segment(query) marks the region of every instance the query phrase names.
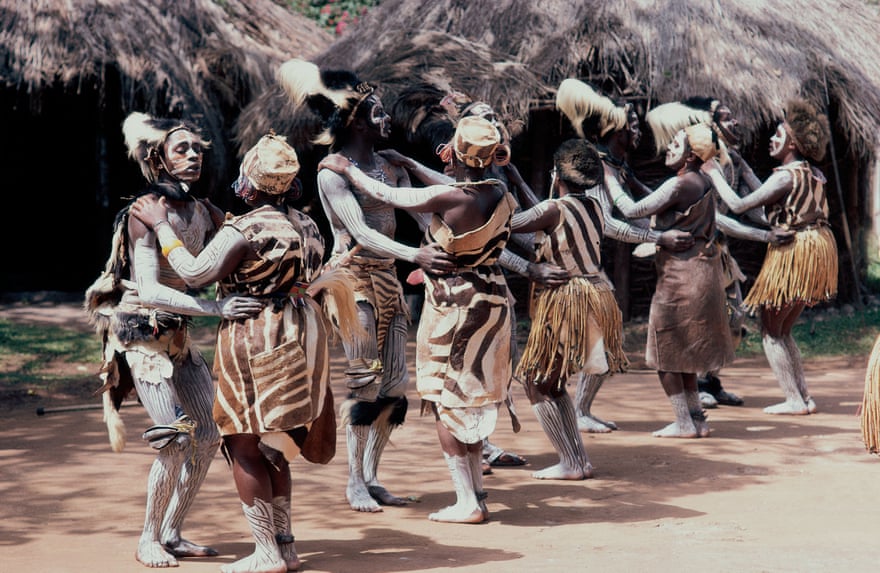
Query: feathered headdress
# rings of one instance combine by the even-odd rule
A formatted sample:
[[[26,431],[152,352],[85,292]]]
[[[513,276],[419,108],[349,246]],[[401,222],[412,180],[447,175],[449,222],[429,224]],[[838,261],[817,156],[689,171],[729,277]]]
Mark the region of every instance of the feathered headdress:
[[[792,138],[799,152],[805,157],[813,161],[822,161],[831,138],[830,127],[827,116],[817,111],[813,104],[802,98],[793,98],[787,102],[785,113],[784,125]]]
[[[701,124],[712,125],[712,114],[709,110],[696,108],[680,102],[671,102],[655,107],[646,114],[645,118],[652,132],[658,156],[665,152],[669,144],[680,130],[692,125]]]
[[[151,183],[155,182],[159,173],[159,162],[162,155],[162,148],[170,134],[181,129],[189,131],[201,137],[200,131],[194,124],[178,119],[154,118],[147,114],[139,112],[133,112],[127,116],[122,125],[123,134],[129,157],[137,161],[144,177]],[[206,148],[210,146],[210,142],[202,140],[202,145]]]
[[[630,109],[630,105],[620,106],[616,105],[610,98],[601,95],[587,84],[576,79],[569,78],[562,81],[557,91],[556,106],[570,121],[579,137],[584,138],[583,122],[586,118],[598,118],[598,136],[602,137],[611,132],[625,128],[627,124],[627,117]]]
[[[321,70],[316,64],[300,59],[292,59],[281,65],[277,73],[277,80],[294,105],[307,105],[321,117],[325,130],[314,139],[314,143],[321,145],[333,145],[339,132],[350,125],[360,104],[376,90],[374,86],[360,80],[355,73],[347,70]]]

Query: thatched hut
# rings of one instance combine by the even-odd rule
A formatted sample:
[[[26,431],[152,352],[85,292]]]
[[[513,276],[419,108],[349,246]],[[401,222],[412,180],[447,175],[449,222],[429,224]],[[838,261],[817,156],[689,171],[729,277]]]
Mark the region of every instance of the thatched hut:
[[[236,149],[230,143],[233,124],[242,108],[272,83],[276,65],[292,56],[311,57],[329,45],[333,38],[312,21],[270,0],[100,0],[36,1],[0,0],[0,111],[4,128],[0,166],[8,181],[6,215],[22,219],[26,228],[23,241],[19,226],[3,225],[4,244],[10,245],[0,281],[0,292],[39,290],[81,291],[99,272],[107,255],[112,218],[124,199],[143,185],[136,165],[126,158],[121,132],[122,121],[130,111],[143,111],[162,116],[191,118],[202,126],[214,146],[206,157],[206,170],[196,191],[227,207],[232,198],[227,189],[236,169]]]
[[[507,0],[484,2],[385,0],[317,59],[351,62],[366,69],[371,61],[389,57],[385,53],[426,31],[439,31],[471,41],[535,72],[546,86],[553,88],[568,76],[583,79],[615,98],[628,98],[644,112],[653,106],[692,95],[712,95],[726,101],[737,114],[748,137],[742,150],[763,177],[770,173],[765,145],[787,98],[802,94],[827,110],[834,129],[833,146],[823,167],[830,180],[831,219],[841,250],[841,291],[838,300],[859,302],[866,266],[873,183],[880,115],[880,53],[876,32],[880,27],[877,7],[858,0],[830,3],[790,0],[769,3],[746,0],[683,2],[676,0],[628,0],[619,2],[550,0],[538,3]],[[535,165],[530,174],[533,187],[542,188],[543,162],[568,131],[552,110],[552,100],[527,87],[495,91],[489,100],[497,109],[520,109],[526,101],[531,112],[520,118],[526,127],[520,136],[526,143],[517,165]],[[614,257],[610,262],[627,268],[614,270],[618,289],[628,292],[640,285],[627,283],[629,275],[650,274],[644,267],[629,273],[629,265],[619,265],[626,257]],[[764,249],[743,247],[747,270],[759,266]],[[648,286],[634,293],[632,313],[622,299],[626,314],[642,313]],[[636,156],[648,168],[653,157],[650,138],[645,137],[643,153]]]
[[[310,59],[324,69],[346,69],[356,72],[361,78],[378,86],[378,93],[389,110],[407,88],[420,84],[441,93],[457,90],[477,99],[506,102],[496,111],[508,120],[512,133],[518,134],[529,111],[529,98],[505,98],[504,91],[528,89],[532,94],[545,96],[549,93],[541,81],[524,65],[510,60],[478,43],[437,31],[429,31],[395,38],[393,46],[380,42],[368,52],[359,51],[347,41],[338,40],[337,45],[346,49],[330,49]],[[305,158],[302,173],[304,178],[328,150],[313,146],[311,140],[320,130],[317,118],[304,108],[294,109],[279,86],[264,93],[242,112],[238,122],[237,139],[240,151],[250,146],[269,128],[286,134]],[[406,128],[399,129],[393,128],[393,144],[406,146],[408,153],[423,157],[432,153],[434,148],[413,150],[414,141],[406,141]],[[314,208],[318,208],[314,196],[314,185],[312,181],[304,181]]]

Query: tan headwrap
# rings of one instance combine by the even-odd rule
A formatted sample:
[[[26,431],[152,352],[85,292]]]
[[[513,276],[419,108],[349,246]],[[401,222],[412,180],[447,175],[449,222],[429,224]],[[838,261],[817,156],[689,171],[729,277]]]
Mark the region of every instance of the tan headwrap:
[[[460,118],[452,141],[441,149],[440,157],[448,163],[449,153],[454,153],[457,159],[469,167],[478,168],[487,168],[494,162],[496,150],[500,143],[500,136],[494,125],[487,120],[477,116],[470,116]]]
[[[717,135],[717,132],[705,123],[701,123],[684,128],[691,150],[704,162],[708,161],[717,156],[724,163],[727,158],[727,153],[726,146]]]
[[[287,192],[300,169],[300,165],[296,152],[286,141],[285,137],[271,133],[264,136],[246,153],[241,165],[241,175],[246,177],[257,190],[270,195],[280,195]]]

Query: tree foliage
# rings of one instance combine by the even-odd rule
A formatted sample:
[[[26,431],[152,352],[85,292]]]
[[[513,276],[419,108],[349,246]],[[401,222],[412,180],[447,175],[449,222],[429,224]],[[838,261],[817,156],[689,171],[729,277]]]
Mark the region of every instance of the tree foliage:
[[[316,21],[324,28],[339,36],[343,34],[347,26],[355,23],[366,14],[369,9],[379,4],[380,0],[290,0],[290,4],[295,10]]]

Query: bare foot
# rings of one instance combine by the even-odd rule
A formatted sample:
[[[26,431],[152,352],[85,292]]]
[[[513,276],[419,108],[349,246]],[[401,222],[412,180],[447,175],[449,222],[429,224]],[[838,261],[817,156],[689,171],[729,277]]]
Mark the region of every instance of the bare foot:
[[[802,401],[800,403],[787,401],[785,402],[763,408],[763,411],[768,414],[781,415],[806,415],[811,413],[808,405]]]
[[[536,479],[571,480],[582,480],[592,478],[592,466],[589,464],[583,467],[574,467],[560,463],[532,473],[532,477]]]
[[[697,438],[698,434],[696,429],[693,424],[684,427],[675,422],[674,422],[659,430],[652,433],[653,437],[666,438],[683,438],[681,439]]]
[[[705,438],[710,436],[711,432],[707,420],[699,421],[695,420],[694,423],[697,433],[697,437],[701,438]]]
[[[284,561],[280,559],[279,555],[270,555],[263,552],[255,552],[249,556],[227,565],[223,565],[220,569],[222,573],[287,573],[288,569]]]
[[[370,494],[364,482],[350,478],[348,484],[346,491],[346,496],[353,510],[363,512],[382,512],[383,510]]]
[[[466,507],[457,504],[452,506],[447,507],[437,512],[429,514],[429,520],[441,522],[456,523],[472,523],[470,524],[482,523],[488,519],[488,509],[485,513],[478,503],[475,509],[471,504]]]
[[[579,432],[590,433],[608,433],[617,428],[616,425],[606,423],[594,417],[585,415],[577,417],[577,424]]]
[[[395,496],[389,492],[384,486],[378,485],[371,485],[367,488],[371,497],[381,505],[396,506],[404,506],[408,503],[406,499]]]
[[[176,557],[199,557],[214,556],[219,555],[217,551],[211,547],[199,545],[182,538],[174,542],[167,542],[163,545],[170,553]]]
[[[806,400],[808,411],[811,415],[817,412],[817,406],[814,400],[810,397]]]
[[[157,541],[142,540],[139,543],[135,556],[138,561],[147,567],[156,568],[176,567],[179,565],[174,556],[167,552],[163,546]]]

